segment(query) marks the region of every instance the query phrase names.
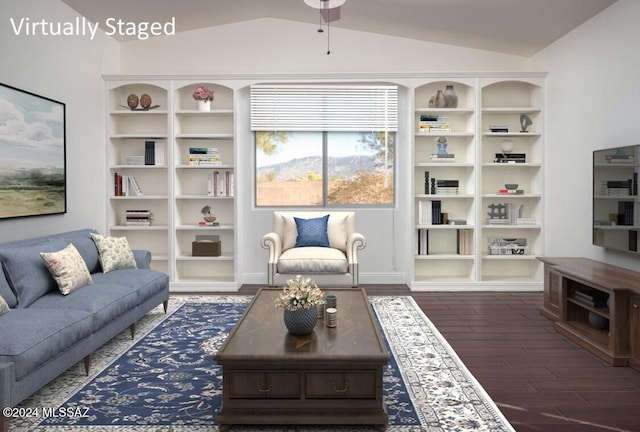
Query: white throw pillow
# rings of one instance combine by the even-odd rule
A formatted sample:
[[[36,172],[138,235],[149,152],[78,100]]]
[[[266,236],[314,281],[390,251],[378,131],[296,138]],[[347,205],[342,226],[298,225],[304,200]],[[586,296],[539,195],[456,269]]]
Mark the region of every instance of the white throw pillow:
[[[126,237],[115,237],[103,236],[99,234],[91,233],[91,236],[96,244],[100,255],[100,262],[104,273],[114,270],[123,269],[137,268],[135,259]]]
[[[93,281],[83,258],[73,244],[70,244],[62,250],[55,252],[41,252],[40,254],[45,262],[50,273],[55,280],[61,293],[66,295],[81,287],[88,285],[93,284]]]
[[[10,311],[10,309],[7,303],[1,295],[0,297],[0,315]]]

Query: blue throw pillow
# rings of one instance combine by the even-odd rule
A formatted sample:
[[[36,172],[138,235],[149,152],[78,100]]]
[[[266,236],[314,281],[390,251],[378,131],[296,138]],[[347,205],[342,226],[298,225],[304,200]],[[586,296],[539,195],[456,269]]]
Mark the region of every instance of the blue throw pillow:
[[[295,247],[304,247],[311,246],[330,247],[327,232],[327,226],[329,215],[326,216],[312,219],[304,219],[293,217],[296,223],[298,235],[297,235]]]

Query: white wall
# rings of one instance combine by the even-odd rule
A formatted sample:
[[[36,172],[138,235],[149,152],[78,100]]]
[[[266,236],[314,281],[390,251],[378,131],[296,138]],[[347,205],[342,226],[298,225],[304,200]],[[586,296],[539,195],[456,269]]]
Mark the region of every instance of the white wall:
[[[233,73],[238,74],[253,73],[315,73],[334,72],[342,74],[357,72],[468,71],[524,70],[528,64],[522,57],[446,45],[335,28],[331,28],[331,54],[326,56],[326,33],[319,34],[315,25],[277,19],[260,19],[193,31],[141,41],[136,40],[124,43],[122,49],[122,64],[125,72],[138,74],[161,73]],[[176,22],[177,29],[181,23]]]
[[[334,28],[331,32],[331,55],[326,55],[326,36],[318,34],[314,25],[275,19],[261,19],[205,29],[144,41],[123,42],[121,49],[122,72],[133,74],[208,74],[223,76],[230,81],[229,86],[242,89],[237,110],[237,211],[240,216],[236,231],[239,254],[238,265],[241,283],[263,283],[265,279],[267,252],[260,248],[260,237],[271,229],[272,209],[255,209],[254,204],[253,182],[254,150],[247,118],[249,108],[247,85],[257,81],[298,79],[307,81],[340,80],[367,80],[371,74],[382,73],[387,74],[412,72],[521,71],[529,67],[528,59],[515,56]],[[357,212],[358,228],[367,238],[368,245],[361,253],[361,282],[366,283],[402,283],[410,281],[412,240],[409,228],[410,220],[412,170],[402,169],[411,165],[411,133],[407,134],[411,115],[408,111],[412,105],[410,92],[403,91],[401,99],[403,117],[406,121],[403,135],[398,137],[397,203],[395,209],[364,209]],[[244,74],[255,76],[254,80],[243,78]],[[401,78],[396,83],[403,85]]]
[[[640,144],[640,123],[638,119],[640,95],[640,51],[638,47],[640,32],[637,21],[640,16],[640,3],[636,0],[620,0],[610,7],[549,47],[533,59],[534,63],[548,69],[547,90],[547,129],[546,194],[547,223],[546,234],[547,256],[585,256],[630,268],[640,270],[640,259],[636,256],[605,250],[591,245],[592,177],[592,150],[625,145]]]
[[[104,84],[101,76],[105,63],[109,64],[111,70],[118,70],[118,45],[100,33],[93,42],[87,36],[37,36],[15,35],[9,18],[19,19],[25,17],[35,21],[44,19],[48,21],[63,22],[74,20],[77,14],[61,2],[46,0],[11,0],[2,2],[0,9],[0,51],[2,55],[0,70],[0,82],[62,102],[66,104],[67,213],[63,215],[47,216],[0,220],[0,242],[86,227],[104,228],[105,221],[104,130]]]

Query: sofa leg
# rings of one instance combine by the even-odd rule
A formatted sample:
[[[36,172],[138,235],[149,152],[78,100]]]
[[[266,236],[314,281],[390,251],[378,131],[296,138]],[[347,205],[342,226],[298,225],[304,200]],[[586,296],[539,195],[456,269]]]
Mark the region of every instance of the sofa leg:
[[[92,354],[90,354],[84,357],[84,366],[86,375],[88,376],[90,371],[92,359]]]
[[[163,302],[164,312],[166,314],[168,310],[168,305],[169,301],[168,299]]]
[[[136,324],[135,322],[130,325],[131,340],[132,338],[132,341],[135,337]]]

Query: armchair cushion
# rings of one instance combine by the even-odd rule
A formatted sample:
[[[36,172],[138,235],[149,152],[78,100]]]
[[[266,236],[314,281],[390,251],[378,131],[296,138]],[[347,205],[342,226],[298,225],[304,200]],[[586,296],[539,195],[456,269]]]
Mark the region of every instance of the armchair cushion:
[[[295,247],[309,247],[313,246],[322,247],[329,247],[329,241],[327,233],[327,223],[330,215],[327,215],[319,218],[304,219],[296,217],[294,217],[297,230],[297,235]]]
[[[285,251],[280,256],[278,263],[278,273],[301,274],[336,273],[343,274],[348,272],[348,264],[346,256],[342,251],[333,248],[312,246],[310,247],[292,248]]]

